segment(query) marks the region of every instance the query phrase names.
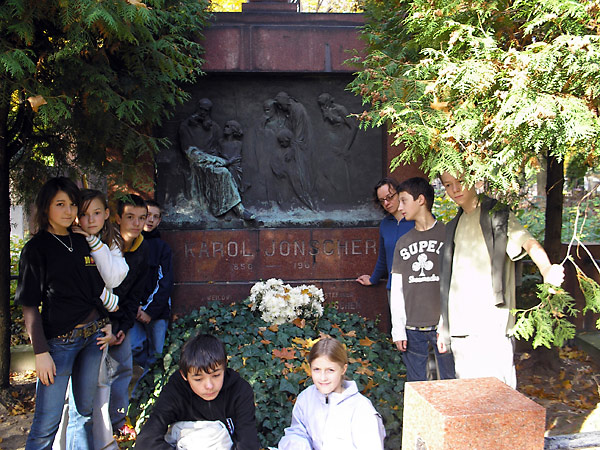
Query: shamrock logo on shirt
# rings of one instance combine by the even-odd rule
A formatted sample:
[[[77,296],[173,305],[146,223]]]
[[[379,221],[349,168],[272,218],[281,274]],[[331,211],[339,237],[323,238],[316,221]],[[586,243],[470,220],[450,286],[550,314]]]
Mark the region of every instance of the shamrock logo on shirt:
[[[422,277],[425,276],[424,270],[431,270],[433,267],[433,262],[429,260],[428,259],[426,253],[422,253],[417,256],[417,261],[412,264],[412,268],[414,272],[420,271],[419,277],[420,276]]]

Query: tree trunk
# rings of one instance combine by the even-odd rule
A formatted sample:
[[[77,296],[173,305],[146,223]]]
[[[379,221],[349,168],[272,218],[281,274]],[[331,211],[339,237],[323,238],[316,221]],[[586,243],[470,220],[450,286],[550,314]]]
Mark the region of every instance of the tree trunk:
[[[10,207],[9,184],[9,168],[10,156],[8,151],[7,130],[9,106],[7,89],[5,86],[0,92],[0,388],[5,388],[9,386],[10,354],[11,321],[10,310]]]
[[[544,247],[552,263],[558,263],[561,259],[561,241],[562,221],[563,199],[564,171],[564,163],[558,161],[554,156],[548,156],[547,161],[546,198],[545,225]]]

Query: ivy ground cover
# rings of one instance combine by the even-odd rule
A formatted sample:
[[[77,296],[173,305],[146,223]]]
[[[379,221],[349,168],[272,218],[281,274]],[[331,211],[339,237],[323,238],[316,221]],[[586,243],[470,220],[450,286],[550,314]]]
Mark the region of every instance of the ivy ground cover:
[[[140,383],[137,396],[132,401],[129,412],[138,430],[150,414],[154,403],[170,376],[177,370],[180,353],[184,343],[199,331],[216,335],[225,343],[229,357],[228,364],[253,386],[255,396],[257,425],[262,447],[276,446],[285,428],[290,424],[293,405],[298,394],[312,383],[306,358],[311,346],[323,334],[331,335],[346,345],[350,360],[347,376],[355,381],[362,393],[369,398],[384,420],[387,435],[385,448],[396,449],[401,448],[402,405],[405,376],[405,370],[399,353],[394,347],[387,335],[378,330],[375,323],[354,314],[338,312],[333,306],[326,306],[323,314],[320,318],[297,319],[290,323],[271,325],[263,321],[256,312],[251,311],[249,300],[229,305],[212,303],[174,321],[166,341],[164,355]]]

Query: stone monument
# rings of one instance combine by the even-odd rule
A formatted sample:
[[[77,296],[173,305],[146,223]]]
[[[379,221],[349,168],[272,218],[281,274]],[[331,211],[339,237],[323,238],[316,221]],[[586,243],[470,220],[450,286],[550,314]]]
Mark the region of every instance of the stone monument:
[[[156,134],[169,139],[171,145],[157,156],[156,198],[164,206],[163,235],[173,249],[176,278],[173,299],[173,311],[180,314],[211,300],[236,301],[247,297],[253,282],[275,277],[290,283],[310,283],[322,287],[328,300],[337,302],[338,308],[372,317],[381,316],[386,327],[389,315],[384,285],[367,289],[353,280],[361,273],[371,270],[377,257],[380,211],[372,204],[371,191],[376,182],[386,174],[391,160],[396,154],[384,129],[359,129],[356,117],[365,109],[360,99],[346,90],[355,69],[344,64],[351,50],[364,48],[357,35],[364,18],[359,14],[302,14],[295,11],[296,4],[262,1],[245,4],[242,13],[215,14],[211,25],[203,32],[206,51],[205,75],[189,88],[190,101],[177,109]],[[420,173],[414,168],[393,174],[402,179]]]

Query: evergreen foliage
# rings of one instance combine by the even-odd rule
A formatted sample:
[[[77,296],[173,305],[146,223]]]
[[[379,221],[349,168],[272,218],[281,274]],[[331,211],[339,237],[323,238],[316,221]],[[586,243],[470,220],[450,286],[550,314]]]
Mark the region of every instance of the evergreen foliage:
[[[146,176],[154,170],[140,170],[140,161],[154,162],[143,155],[154,155],[166,141],[152,137],[152,129],[168,117],[173,106],[188,99],[188,95],[182,88],[182,83],[194,81],[201,73],[202,49],[198,41],[208,15],[208,0],[150,0],[143,2],[121,0],[100,2],[94,0],[62,1],[8,0],[0,5],[0,118],[6,126],[7,146],[4,150],[11,160],[12,193],[32,193],[48,176],[66,172],[75,175],[95,173],[113,173],[115,183],[132,182],[142,187],[154,182]],[[106,148],[114,150],[107,156]]]
[[[403,144],[405,149],[391,164],[394,169],[398,164],[423,160],[422,169],[433,175],[445,171],[464,174],[465,182],[487,179],[491,189],[503,194],[516,194],[525,175],[539,170],[539,160],[550,154],[562,159],[577,153],[589,168],[597,165],[600,124],[598,109],[600,102],[600,69],[599,2],[579,0],[532,1],[504,0],[489,1],[435,0],[366,0],[365,7],[368,23],[362,31],[369,50],[366,57],[351,60],[363,67],[351,85],[353,91],[362,95],[371,110],[362,114],[362,126],[387,125],[396,145]]]
[[[177,370],[180,353],[184,343],[199,331],[217,335],[225,344],[229,355],[228,366],[239,372],[254,388],[257,426],[262,447],[276,446],[283,433],[284,428],[290,425],[293,405],[298,394],[312,383],[306,358],[313,343],[317,341],[321,333],[331,335],[345,344],[349,357],[347,376],[356,382],[360,391],[372,401],[373,405],[383,417],[387,435],[385,448],[396,449],[401,447],[402,402],[404,387],[405,371],[400,354],[394,347],[388,336],[377,329],[376,324],[355,314],[338,312],[332,305],[326,305],[323,317],[308,319],[297,319],[292,323],[270,326],[260,318],[259,312],[252,312],[249,299],[238,304],[223,305],[216,301],[174,321],[165,344],[164,357],[157,362],[140,382],[136,397],[132,400],[129,413],[138,430],[147,419],[157,398],[171,375]]]
[[[541,303],[527,310],[512,311],[517,314],[517,320],[513,332],[514,336],[528,340],[533,338],[532,342],[533,348],[543,345],[550,349],[552,345],[560,347],[568,340],[575,336],[575,325],[568,320],[567,316],[575,316],[577,312],[574,299],[564,290],[548,284],[539,284],[537,296]]]
[[[366,25],[362,32],[367,44],[366,57],[356,56],[350,62],[361,67],[349,89],[362,96],[368,108],[360,116],[362,127],[384,125],[402,151],[391,163],[392,170],[404,163],[418,162],[430,177],[447,171],[461,178],[467,186],[484,179],[493,195],[510,203],[516,200],[523,182],[539,170],[543,159],[577,161],[578,174],[597,165],[600,148],[600,0],[593,0],[365,0]],[[570,296],[561,289],[553,293],[547,285],[539,286],[540,305],[519,313],[515,335],[533,339],[533,345],[560,345],[575,332],[566,317],[577,313]],[[589,299],[586,310],[596,311],[597,300]],[[589,294],[597,289],[583,286],[589,279],[580,279],[584,292]]]

